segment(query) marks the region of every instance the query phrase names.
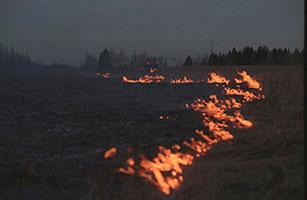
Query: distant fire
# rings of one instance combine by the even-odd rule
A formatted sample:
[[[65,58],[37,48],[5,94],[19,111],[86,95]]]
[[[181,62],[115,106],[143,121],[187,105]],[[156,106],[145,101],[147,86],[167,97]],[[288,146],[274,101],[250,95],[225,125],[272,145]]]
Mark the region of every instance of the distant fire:
[[[110,74],[111,73],[106,73],[101,75],[105,78],[109,78]]]
[[[150,73],[152,73],[156,71],[158,69],[154,68],[150,68]]]
[[[165,78],[165,77],[161,75],[149,76],[151,75],[146,75],[143,77],[141,77],[137,80],[135,80],[129,79],[125,76],[122,77],[122,82],[131,83],[157,83],[162,82]]]
[[[170,190],[179,188],[184,179],[182,174],[183,172],[182,166],[191,165],[196,157],[204,156],[208,150],[212,148],[213,144],[220,142],[218,141],[232,140],[234,137],[227,128],[232,127],[242,129],[247,129],[253,126],[252,122],[244,118],[240,111],[243,102],[250,101],[257,99],[263,99],[265,95],[256,95],[252,92],[235,89],[224,86],[224,91],[226,95],[242,95],[244,100],[240,101],[233,98],[223,99],[219,99],[216,95],[212,95],[206,100],[200,98],[196,99],[191,105],[186,104],[186,109],[191,109],[202,114],[202,124],[209,129],[209,133],[205,134],[203,130],[195,130],[195,134],[201,137],[201,139],[190,138],[190,141],[183,141],[182,145],[189,147],[190,150],[186,152],[180,152],[181,146],[178,144],[173,145],[171,149],[168,149],[162,146],[158,147],[159,152],[156,157],[150,160],[141,154],[137,156],[139,158],[130,157],[126,162],[126,168],[122,167],[116,170],[119,172],[132,175],[136,175],[144,178],[159,188],[159,190],[168,195],[172,191]],[[242,80],[236,79],[234,81],[237,85],[246,82],[249,88],[262,91],[261,84],[249,76],[246,72],[239,73],[243,78]],[[229,85],[230,81],[223,77],[214,73],[209,73],[210,79],[208,77],[208,83],[217,84],[224,84]],[[106,153],[111,154],[114,150],[109,149]],[[160,120],[166,117],[160,116]],[[133,81],[142,81],[141,79]]]
[[[95,77],[102,77],[106,79],[110,77],[110,73],[103,73],[105,74],[99,73],[94,74],[97,76]]]
[[[183,79],[171,79],[170,83],[175,84],[190,83],[194,83],[194,81],[190,79],[185,76],[184,77]]]

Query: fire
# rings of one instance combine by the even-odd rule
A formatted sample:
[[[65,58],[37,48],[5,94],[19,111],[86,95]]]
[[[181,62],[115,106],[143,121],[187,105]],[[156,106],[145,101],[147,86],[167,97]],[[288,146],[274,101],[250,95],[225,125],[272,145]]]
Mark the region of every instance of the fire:
[[[150,73],[152,73],[156,71],[158,69],[154,68],[150,68]]]
[[[262,89],[261,84],[250,76],[248,75],[246,71],[242,71],[244,72],[239,73],[241,72],[238,72],[239,75],[242,76],[242,79],[238,79],[236,78],[234,79],[236,83],[241,83],[246,82],[249,87],[249,88],[253,88],[258,90],[261,91],[262,91]]]
[[[247,101],[254,101],[252,100],[257,99],[259,100],[265,98],[264,95],[258,94],[259,95],[255,95],[254,93],[248,91],[244,91],[240,89],[226,88],[224,88],[224,92],[225,91],[227,95],[236,95],[243,96],[243,98]]]
[[[255,99],[259,99],[258,100],[266,98],[264,96],[264,95],[259,94],[257,95],[249,91],[245,91],[241,89],[237,89],[226,87],[223,86],[225,91],[226,95],[234,95],[243,96],[243,97],[247,102],[252,101]],[[249,75],[248,75],[246,71],[242,71],[244,72],[238,72],[238,74],[243,78],[241,79],[234,78],[235,83],[240,84],[244,82],[247,83],[248,87],[248,88],[255,89],[259,91],[263,91],[262,90],[261,84]],[[211,77],[211,79],[208,78],[208,83],[226,83],[227,86],[230,82],[230,81],[221,76],[218,75],[214,73],[209,73],[209,74]],[[240,85],[236,85],[237,88],[240,88]]]
[[[102,74],[98,72],[94,75],[96,75],[96,78],[101,76],[106,79],[110,77],[110,73],[108,73]]]
[[[209,79],[207,79],[208,83],[226,83],[224,84],[228,85],[230,81],[226,79],[226,78],[216,74],[217,73],[211,72],[213,73],[209,73],[209,76],[211,76],[211,79],[207,78]]]
[[[106,73],[101,75],[105,78],[109,78],[110,74],[111,73]]]
[[[200,98],[196,99],[191,105],[186,104],[186,109],[192,109],[196,112],[200,112],[202,116],[202,124],[209,129],[209,133],[204,133],[204,131],[196,129],[194,133],[201,139],[190,138],[190,141],[183,141],[182,145],[187,146],[190,150],[185,152],[181,150],[181,145],[177,144],[173,145],[170,150],[160,145],[158,148],[158,152],[155,158],[150,160],[141,154],[138,157],[139,162],[135,162],[134,158],[129,158],[126,162],[126,168],[121,167],[116,171],[131,175],[136,175],[144,178],[156,186],[166,195],[170,194],[171,190],[179,188],[184,179],[182,174],[183,172],[182,166],[192,165],[195,158],[206,155],[207,151],[211,149],[213,145],[220,141],[231,140],[235,138],[227,128],[232,127],[242,129],[247,129],[253,126],[252,122],[244,118],[240,111],[242,106],[242,102],[265,98],[263,95],[256,95],[251,92],[227,87],[224,87],[224,92],[228,95],[238,95],[243,96],[244,100],[240,101],[233,98],[223,99],[219,99],[217,95],[211,95],[207,100]],[[245,73],[247,72],[239,74],[245,77],[242,81],[234,80],[237,83],[247,82],[248,87],[253,89],[262,90],[261,85]],[[208,83],[224,83],[228,85],[230,81],[214,73],[209,73],[212,79],[208,79]],[[142,82],[141,79],[137,80],[131,80],[135,82]],[[110,150],[104,155],[110,154]],[[160,120],[165,117],[160,116]]]
[[[122,82],[133,83],[155,83],[153,82],[157,83],[162,82],[165,78],[165,77],[161,75],[149,76],[151,75],[146,75],[143,77],[141,77],[137,80],[133,80],[129,79],[125,76],[122,77]]]
[[[106,159],[111,158],[109,157],[114,157],[116,155],[117,151],[118,150],[114,147],[111,148],[107,151],[105,152],[104,157]]]
[[[143,155],[138,155],[141,159],[139,165],[134,165],[135,163],[134,161],[132,162],[130,157],[126,162],[128,166],[127,169],[119,168],[118,171],[123,173],[130,174],[136,174],[148,180],[153,184],[157,186],[160,190],[166,194],[170,194],[170,189],[174,189],[178,188],[183,180],[183,176],[177,177],[173,177],[180,173],[181,175],[182,171],[181,165],[192,165],[194,157],[189,154],[178,152],[173,152],[169,149],[162,146],[158,147],[159,152],[155,158],[152,161],[148,159]],[[170,172],[171,176],[164,176],[163,173],[166,172]],[[131,167],[138,168],[140,169],[137,171]]]
[[[185,76],[184,77],[183,79],[171,79],[170,83],[175,84],[190,83],[194,83],[194,81],[190,79]]]

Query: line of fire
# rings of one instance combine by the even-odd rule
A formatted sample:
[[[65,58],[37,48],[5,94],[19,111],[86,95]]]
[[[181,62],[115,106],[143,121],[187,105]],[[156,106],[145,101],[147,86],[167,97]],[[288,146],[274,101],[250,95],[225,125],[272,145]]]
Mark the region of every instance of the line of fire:
[[[168,196],[172,190],[178,189],[184,180],[183,174],[183,166],[192,165],[196,158],[206,155],[208,151],[214,147],[214,145],[220,141],[231,141],[235,136],[229,131],[229,127],[240,129],[248,129],[252,127],[253,123],[247,119],[241,114],[240,109],[243,103],[263,99],[266,97],[260,93],[262,90],[262,85],[245,71],[236,73],[241,78],[236,78],[230,80],[214,72],[208,74],[207,83],[212,84],[216,87],[223,87],[224,93],[228,98],[220,98],[216,95],[211,95],[208,99],[198,98],[191,104],[185,104],[186,109],[191,109],[196,112],[200,112],[202,117],[202,124],[210,131],[206,132],[202,130],[195,129],[194,133],[191,133],[191,137],[189,141],[184,141],[180,144],[175,144],[169,149],[163,146],[158,146],[158,153],[153,159],[149,159],[142,154],[136,156],[130,156],[123,165],[124,166],[114,170],[115,172],[142,177],[157,187],[162,192]],[[193,80],[185,76],[181,79],[170,79],[170,81],[166,82],[164,75],[152,74],[158,70],[150,68],[150,75],[145,75],[136,79],[130,79],[122,75],[122,83],[143,84],[160,83],[165,82],[170,84],[193,84],[206,82],[203,80]],[[104,158],[111,161],[118,151],[114,146],[104,153]],[[101,74],[97,73],[96,76],[100,76],[106,79],[110,78],[110,73]],[[252,89],[253,92],[246,90],[240,88],[244,83],[247,89]],[[133,149],[129,147],[126,151],[133,155]],[[169,119],[169,117],[160,116],[160,119]],[[184,147],[188,147],[188,150],[182,150]],[[201,136],[196,140],[195,135]]]

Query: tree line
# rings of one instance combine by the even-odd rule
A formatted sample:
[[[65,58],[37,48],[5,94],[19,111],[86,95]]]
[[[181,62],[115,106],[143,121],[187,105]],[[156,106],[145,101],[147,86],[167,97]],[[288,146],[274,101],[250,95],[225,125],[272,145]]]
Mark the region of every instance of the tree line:
[[[246,46],[241,50],[237,50],[234,48],[226,54],[220,53],[217,54],[213,52],[208,57],[205,53],[203,56],[198,55],[193,57],[187,56],[185,60],[182,64],[179,59],[172,59],[172,63],[171,66],[204,66],[211,65],[209,66],[222,65],[299,65],[303,64],[304,60],[304,48],[300,52],[297,48],[292,52],[287,48],[274,48],[271,50],[266,46],[261,46],[254,50],[253,47]],[[84,62],[81,66],[85,68],[91,68],[104,69],[112,67],[116,67],[120,66],[125,67],[137,67],[144,66],[148,59],[152,58],[156,59],[159,63],[159,65],[165,67],[169,66],[168,60],[166,56],[153,57],[145,52],[127,57],[123,50],[120,50],[118,54],[116,50],[111,50],[105,49],[100,55],[97,59],[93,54],[86,54]]]
[[[26,54],[24,54],[14,50],[13,48],[9,49],[0,44],[0,67],[9,66],[17,67],[20,66],[27,66],[35,64],[31,61],[30,57]]]
[[[0,43],[0,69],[11,68],[21,69],[20,68],[26,69],[32,67],[43,67],[48,68],[46,67],[53,68],[70,68],[74,67],[73,65],[58,63],[54,59],[52,63],[50,64],[44,64],[42,60],[41,62],[34,61],[30,58],[28,54],[25,54],[17,51],[13,48],[8,48],[4,46]]]
[[[163,67],[167,67],[168,65],[168,60],[167,56],[152,56],[145,52],[142,52],[137,54],[136,52],[133,54],[129,56],[121,49],[120,50],[112,49],[105,49],[97,56],[91,53],[86,53],[85,57],[82,63],[81,64],[81,68],[88,70],[98,69],[105,69],[117,67],[131,67],[136,68],[140,67],[145,66],[149,59],[154,60],[154,61],[159,63],[159,65]]]
[[[212,65],[210,66],[219,65],[301,65],[304,61],[304,48],[300,52],[297,48],[292,52],[288,49],[274,48],[271,50],[266,46],[261,46],[256,49],[247,45],[241,50],[237,50],[234,48],[225,54],[212,52],[209,57],[207,54],[201,55],[197,55],[193,57],[187,56],[184,62],[176,58],[170,59],[166,56],[152,56],[145,52],[137,53],[136,52],[129,56],[122,50],[110,49],[104,49],[98,56],[91,53],[86,53],[84,58],[80,66],[81,69],[90,71],[103,70],[116,67],[128,67],[137,68],[145,66],[149,59],[158,62],[160,67],[177,66],[203,66]],[[16,67],[31,66],[65,67],[74,67],[71,65],[56,63],[55,59],[50,65],[42,63],[35,62],[27,55],[16,51],[12,48],[9,49],[0,44],[0,67],[11,66]]]
[[[226,54],[218,53],[220,54],[211,53],[208,61],[208,65],[298,65],[303,64],[304,60],[304,48],[300,52],[297,48],[292,52],[286,48],[283,49],[279,48],[274,48],[271,50],[266,46],[262,46],[258,47],[255,51],[252,47],[245,46],[242,51],[238,51],[234,48]]]

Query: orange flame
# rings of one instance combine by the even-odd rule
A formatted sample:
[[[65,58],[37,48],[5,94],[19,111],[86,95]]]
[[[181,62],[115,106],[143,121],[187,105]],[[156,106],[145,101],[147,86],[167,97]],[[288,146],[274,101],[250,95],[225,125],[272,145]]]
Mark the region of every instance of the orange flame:
[[[150,68],[150,73],[152,73],[156,71],[158,69],[154,68]]]
[[[114,147],[111,148],[107,151],[105,152],[104,157],[106,159],[111,158],[109,157],[114,157],[116,155],[117,151],[118,150]]]
[[[110,73],[108,73],[102,74],[98,72],[94,75],[96,75],[96,78],[102,76],[104,78],[109,78],[110,77]]]
[[[249,88],[253,88],[258,90],[261,91],[262,91],[262,89],[261,84],[250,76],[248,75],[246,71],[242,71],[244,72],[239,73],[241,72],[238,72],[239,75],[242,76],[243,79],[239,79],[235,78],[234,81],[237,83],[241,83],[246,82],[248,84]]]
[[[226,88],[224,88],[224,92],[225,91],[227,95],[236,95],[243,96],[243,98],[247,101],[251,101],[255,99],[264,99],[265,97],[265,96],[260,94],[256,95],[253,93],[248,91],[244,91],[240,89]]]
[[[142,155],[138,155],[141,159],[139,166],[140,168],[138,172],[138,175],[145,178],[155,185],[163,192],[166,194],[170,194],[170,189],[175,189],[179,187],[181,182],[183,181],[183,177],[180,178],[168,176],[164,176],[162,172],[171,172],[172,176],[174,176],[174,173],[181,174],[183,170],[180,165],[191,165],[193,161],[194,157],[192,155],[184,153],[176,152],[175,153],[170,150],[162,146],[158,146],[159,152],[155,158],[151,161]],[[129,173],[133,171],[128,167],[127,170],[120,168],[120,171],[124,173]]]
[[[111,73],[106,73],[101,75],[105,78],[109,78],[110,74]]]
[[[235,137],[226,129],[231,126],[242,129],[253,127],[253,123],[245,119],[240,112],[242,104],[241,102],[233,98],[221,100],[215,95],[211,95],[208,101],[198,98],[190,105],[186,104],[186,108],[190,108],[197,112],[201,113],[203,117],[202,121],[204,126],[208,128],[211,135],[206,134],[201,130],[195,130],[195,132],[201,139],[197,140],[192,137],[189,142],[187,141],[183,141],[183,145],[189,147],[192,151],[184,152],[178,152],[181,150],[181,146],[177,144],[173,145],[171,149],[168,149],[162,146],[158,147],[159,152],[153,160],[149,160],[143,155],[139,155],[140,159],[139,164],[135,163],[134,159],[130,158],[126,161],[127,169],[119,168],[117,171],[127,174],[133,175],[137,175],[146,179],[158,187],[159,190],[168,195],[172,189],[177,189],[184,180],[182,174],[183,173],[182,166],[191,165],[196,157],[204,156],[208,150],[212,149],[212,145],[220,141],[233,139]],[[261,99],[265,97],[262,95],[256,95],[250,92],[236,89],[232,89],[227,87],[228,88],[223,88],[227,95],[242,95],[246,101],[251,101],[255,99]],[[209,73],[212,79],[208,79],[208,83],[224,83],[228,85],[230,81],[214,73]],[[247,87],[261,90],[260,87],[255,86],[255,82],[250,82],[250,79],[244,78],[245,82],[249,81]],[[247,77],[245,73],[243,77]],[[233,111],[232,115],[229,111]],[[162,115],[159,119],[163,119]],[[132,80],[134,81],[141,81],[140,80]]]
[[[161,75],[149,76],[151,75],[146,75],[143,77],[141,77],[137,80],[133,80],[129,79],[125,76],[122,77],[122,82],[133,83],[155,83],[153,82],[157,83],[162,82],[165,78],[165,77]]]
[[[209,78],[207,79],[208,83],[226,83],[224,84],[228,85],[230,81],[226,79],[226,78],[216,74],[217,73],[211,72],[213,73],[209,73],[209,75],[211,78],[210,80]]]
[[[171,79],[170,83],[175,84],[179,84],[190,83],[194,83],[194,81],[190,79],[185,76],[184,77],[183,79]]]

